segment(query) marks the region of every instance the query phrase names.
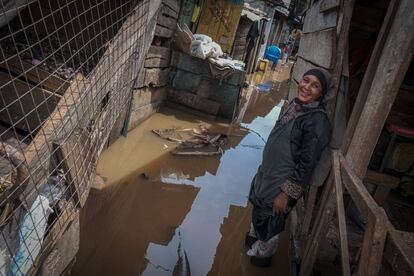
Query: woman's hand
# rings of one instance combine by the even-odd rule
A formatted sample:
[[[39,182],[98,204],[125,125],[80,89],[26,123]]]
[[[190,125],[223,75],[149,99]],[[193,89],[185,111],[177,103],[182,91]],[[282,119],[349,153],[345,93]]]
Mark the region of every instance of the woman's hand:
[[[286,210],[287,205],[288,203],[289,197],[286,193],[282,192],[280,192],[275,198],[273,202],[273,213],[278,215],[283,214]]]

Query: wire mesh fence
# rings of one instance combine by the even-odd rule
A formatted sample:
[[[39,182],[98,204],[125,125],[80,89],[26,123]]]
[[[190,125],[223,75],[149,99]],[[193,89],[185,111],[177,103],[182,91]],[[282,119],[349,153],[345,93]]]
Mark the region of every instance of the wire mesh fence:
[[[84,204],[94,175],[97,159],[102,150],[115,122],[131,97],[131,88],[142,66],[146,52],[149,47],[156,17],[149,18],[149,0],[65,0],[61,1],[43,0],[0,0],[0,242],[0,275],[20,275],[33,274],[39,266],[42,257],[69,225],[77,209]]]

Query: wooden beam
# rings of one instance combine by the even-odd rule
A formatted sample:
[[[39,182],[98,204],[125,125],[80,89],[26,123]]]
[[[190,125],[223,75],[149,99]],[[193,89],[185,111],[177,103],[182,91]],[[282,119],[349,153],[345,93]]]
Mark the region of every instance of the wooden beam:
[[[0,62],[0,67],[18,75],[21,75],[28,80],[40,84],[44,88],[54,93],[57,93],[61,95],[64,93],[69,85],[69,81],[61,78],[43,69],[39,66],[35,66],[25,60],[15,57],[6,56],[6,60]]]
[[[165,27],[172,30],[175,30],[177,22],[177,19],[171,17],[167,17],[165,16],[159,15],[157,19],[157,24],[161,26]]]
[[[389,233],[385,246],[384,254],[384,258],[388,263],[396,274],[401,275],[414,275],[414,234],[410,232],[399,231],[392,228]]]
[[[162,4],[165,5],[176,12],[177,13],[179,13],[180,10],[180,6],[178,1],[176,0],[162,0]]]
[[[385,242],[386,237],[388,228],[388,222],[387,217],[383,209],[374,215],[369,215],[364,235],[361,254],[359,261],[358,270],[357,275],[362,276],[376,276],[380,274],[381,265]]]
[[[155,35],[161,37],[167,38],[171,38],[173,36],[174,32],[174,31],[166,27],[159,25],[157,25],[155,31]]]
[[[313,185],[311,185],[307,194],[306,203],[306,207],[303,216],[303,220],[301,228],[300,239],[304,239],[308,236],[311,223],[314,214],[315,204],[318,187],[319,186]]]
[[[171,51],[170,49],[165,47],[151,46],[146,56],[144,67],[147,68],[162,68],[169,67],[170,63],[171,53],[170,55]]]
[[[348,239],[347,235],[346,222],[346,216],[344,208],[342,181],[341,170],[341,166],[339,158],[339,151],[333,151],[333,158],[332,162],[333,162],[332,168],[334,175],[335,190],[336,200],[336,205],[337,217],[339,226],[340,246],[342,275],[345,276],[351,275],[349,259]]]
[[[335,112],[337,97],[343,66],[343,60],[346,55],[346,51],[348,51],[348,41],[349,33],[354,7],[355,0],[344,0],[342,6],[340,15],[341,19],[341,23],[338,23],[337,31],[339,30],[338,40],[336,46],[337,51],[332,72],[332,79],[334,94],[327,104],[326,109],[329,118],[332,120]]]
[[[162,5],[161,9],[160,10],[160,16],[164,16],[166,15],[172,18],[178,19],[179,14],[177,14],[179,13],[168,6],[166,5]]]
[[[0,111],[0,120],[11,125],[16,128],[18,128],[33,134],[37,132],[43,123],[53,111],[60,98],[58,94],[53,93],[31,85],[3,72],[0,72],[0,97],[2,108]]]
[[[303,252],[299,274],[299,276],[306,276],[310,275],[317,257],[320,248],[324,238],[326,238],[326,232],[328,229],[329,223],[332,218],[334,211],[335,203],[335,199],[332,195],[334,187],[333,174],[331,174],[328,179],[324,188],[317,215],[316,215],[312,230],[310,235],[305,238],[306,244]]]
[[[398,6],[398,0],[391,0],[380,31],[377,38],[376,43],[370,58],[369,63],[363,78],[358,94],[357,98],[352,111],[351,116],[347,125],[345,137],[343,144],[342,149],[346,152],[348,148],[355,130],[357,124],[360,117],[369,92],[380,57],[383,50],[386,39],[388,37],[391,26],[394,21],[395,16]]]
[[[151,45],[146,55],[146,57],[147,59],[152,58],[156,58],[165,59],[169,60],[171,56],[171,49],[166,47],[157,46]]]
[[[384,210],[378,206],[354,171],[354,169],[350,167],[344,157],[340,155],[341,172],[342,178],[346,187],[362,216],[367,219],[367,224],[365,230],[361,254],[359,262],[358,271],[357,275],[365,276],[369,275],[371,276],[378,275],[381,266],[382,258],[386,236],[390,224]]]
[[[88,185],[95,175],[94,171],[95,165],[90,155],[94,153],[91,149],[92,147],[88,138],[85,132],[81,131],[81,132],[70,136],[70,138],[62,143],[53,145],[54,153],[56,157],[58,167],[63,170],[68,187],[71,192],[70,196],[74,199],[75,206],[80,208],[84,206],[89,192],[89,187]]]
[[[299,51],[297,55],[304,59],[309,61],[319,66],[329,69],[333,68],[335,60],[336,52],[336,28],[331,28],[329,29],[312,33],[303,34],[301,38]]]
[[[391,189],[397,188],[399,184],[400,180],[399,178],[389,175],[371,170],[367,170],[367,172],[364,179],[364,183],[369,182],[367,183],[374,184],[377,186],[373,197],[378,204],[381,205],[384,203]]]
[[[413,56],[414,40],[414,1],[409,0],[401,0],[393,23],[391,27],[376,68],[372,83],[365,103],[351,140],[349,148],[346,157],[350,162],[356,171],[356,174],[361,178],[365,175],[368,164],[377,141],[404,77]]]

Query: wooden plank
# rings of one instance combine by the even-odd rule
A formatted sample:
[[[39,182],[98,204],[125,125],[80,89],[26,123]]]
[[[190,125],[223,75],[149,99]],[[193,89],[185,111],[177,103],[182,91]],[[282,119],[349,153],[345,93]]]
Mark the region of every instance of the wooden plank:
[[[340,11],[340,18],[337,29],[338,33],[338,37],[336,47],[337,51],[333,68],[332,73],[332,83],[334,92],[330,99],[326,105],[326,109],[328,116],[331,121],[334,121],[335,112],[338,92],[342,73],[343,69],[343,63],[345,56],[348,56],[348,40],[351,21],[353,17],[354,6],[355,0],[343,0],[342,5]]]
[[[152,45],[149,49],[146,55],[146,58],[155,58],[168,59],[169,61],[171,54],[171,49],[167,47],[156,46]]]
[[[333,161],[332,169],[334,174],[334,178],[336,199],[336,208],[339,227],[340,244],[341,260],[342,275],[344,276],[351,275],[350,269],[349,256],[348,241],[346,225],[346,216],[344,208],[343,194],[341,174],[341,169],[338,151],[333,151],[333,158],[332,163]]]
[[[302,35],[298,55],[304,59],[309,61],[319,66],[329,69],[333,67],[335,61],[336,51],[336,29],[330,29]]]
[[[321,12],[325,12],[334,8],[338,8],[340,5],[340,0],[322,0],[319,7],[319,11]]]
[[[305,211],[303,215],[303,220],[301,228],[300,238],[301,240],[307,237],[308,236],[311,223],[312,220],[315,207],[316,196],[317,194],[318,186],[314,185],[311,185],[307,194]]]
[[[61,96],[33,86],[0,71],[0,90],[2,110],[0,110],[0,120],[13,126],[33,134],[40,128],[43,123],[53,111]]]
[[[212,115],[217,115],[220,107],[220,104],[216,102],[206,99],[203,98],[195,94],[190,93],[182,91],[178,91],[170,89],[168,92],[167,96],[168,100],[170,100],[177,103],[182,104],[188,107],[202,111]]]
[[[179,13],[169,7],[165,5],[162,5],[161,9],[160,10],[160,16],[163,15],[161,16],[166,16],[177,19],[178,21]]]
[[[361,213],[363,217],[367,218],[367,224],[365,230],[361,254],[357,275],[365,276],[366,275],[378,275],[381,266],[382,258],[386,235],[390,224],[384,210],[378,206],[354,171],[354,169],[351,169],[344,157],[340,154],[341,174],[346,187],[352,199]]]
[[[302,255],[301,265],[299,273],[299,276],[306,276],[310,275],[317,257],[317,253],[318,253],[321,246],[323,240],[326,236],[326,232],[328,228],[329,222],[332,218],[334,212],[335,202],[332,196],[333,188],[333,175],[331,174],[328,179],[324,188],[317,215],[316,215],[314,224],[313,225],[311,233],[308,237],[305,237],[306,246]]]
[[[321,6],[324,1],[318,1],[313,4],[307,12],[304,20],[303,31],[304,34],[308,33],[315,32],[331,28],[335,28],[337,25],[338,12],[335,10],[327,11],[322,13],[320,12]],[[315,44],[314,46],[320,44]]]
[[[158,87],[167,85],[169,81],[169,78],[170,68],[163,69],[161,68],[153,68],[149,69],[145,68],[145,74],[144,85],[147,86]]]
[[[174,32],[174,31],[162,26],[158,25],[157,24],[155,31],[155,35],[161,37],[167,38],[171,38],[173,36]]]
[[[391,229],[387,238],[384,251],[384,258],[388,263],[397,275],[414,275],[414,233],[400,231],[393,229]]]
[[[370,89],[374,76],[386,39],[388,35],[396,13],[398,5],[398,0],[391,0],[385,17],[380,31],[378,35],[376,43],[370,58],[368,66],[365,73],[359,90],[358,95],[351,114],[347,127],[345,137],[342,148],[345,153],[347,151],[353,135],[357,124],[360,117]]]
[[[144,67],[149,68],[169,67],[170,63],[171,55],[171,49],[166,47],[155,46],[151,46],[146,56]]]
[[[43,69],[39,66],[35,66],[25,60],[21,59],[17,57],[12,57],[6,56],[6,60],[1,62],[0,63],[0,68],[11,71],[16,74],[21,75],[28,80],[41,85],[45,89],[58,94],[62,95],[66,90],[69,85],[69,81],[64,80],[58,76],[54,75]]]
[[[366,182],[377,185],[375,192],[374,196],[373,196],[376,202],[381,205],[384,203],[388,195],[390,190],[398,187],[400,180],[399,178],[389,175],[371,170],[368,170],[365,176],[364,180],[365,184]]]
[[[81,208],[85,204],[89,191],[89,184],[94,176],[94,172],[93,169],[95,165],[91,157],[92,152],[89,150],[84,150],[92,148],[85,133],[81,132],[80,134],[72,135],[68,140],[61,144],[54,144],[54,152],[59,168],[62,169],[65,175],[66,181],[76,206]]]
[[[375,210],[380,208],[372,197],[359,177],[356,175],[354,167],[351,168],[348,161],[341,155],[340,157],[341,167],[341,173],[343,181],[348,192],[351,196],[356,205],[358,210],[360,211],[363,217],[367,217],[369,213],[374,214]]]
[[[73,112],[76,112],[73,107],[83,91],[83,87],[87,84],[82,74],[77,74],[70,84],[66,92],[60,100],[54,111],[43,125],[38,133],[24,151],[25,160],[31,174],[30,180],[28,183],[29,187],[25,189],[22,197],[29,202],[35,195],[33,187],[34,183],[44,183],[44,179],[48,177],[49,165],[49,159],[51,154],[52,142],[59,134],[65,128],[68,132],[64,131],[62,132],[67,133],[72,129],[73,129],[78,122],[69,120],[68,124],[62,126],[61,124],[64,118],[68,116]]]
[[[164,27],[168,28],[175,31],[177,23],[177,19],[174,18],[161,15],[159,15],[157,19],[157,24]]]
[[[292,78],[297,82],[299,82],[302,78],[304,74],[305,73],[309,70],[316,67],[316,66],[300,57],[298,57],[297,60],[294,65],[292,74]]]
[[[365,230],[362,247],[361,256],[360,256],[357,274],[359,276],[378,276],[381,268],[383,252],[388,228],[388,222],[387,217],[384,210],[382,209],[375,213],[368,216],[368,221],[366,225]]]
[[[414,8],[414,1],[406,0],[401,0],[392,25],[383,48],[383,50],[378,62],[378,66],[374,68],[375,72],[369,92],[353,135],[350,144],[347,154],[347,160],[351,161],[358,177],[362,178],[365,175],[367,167],[376,143],[380,134],[406,72],[413,56],[414,40]]]
[[[176,12],[179,13],[180,9],[180,6],[177,0],[162,0],[162,4],[167,6]]]

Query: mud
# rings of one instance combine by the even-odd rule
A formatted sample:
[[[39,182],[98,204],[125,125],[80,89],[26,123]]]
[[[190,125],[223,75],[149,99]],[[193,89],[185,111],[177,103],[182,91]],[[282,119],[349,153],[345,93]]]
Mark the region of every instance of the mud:
[[[80,249],[71,275],[191,275],[267,275],[289,275],[288,234],[286,230],[282,235],[280,245],[273,262],[272,268],[262,269],[251,266],[243,245],[245,234],[249,226],[251,209],[247,199],[250,183],[260,163],[264,142],[275,122],[280,110],[276,105],[287,93],[287,70],[277,73],[270,72],[249,76],[250,86],[243,91],[244,98],[237,126],[208,121],[169,109],[165,109],[151,117],[125,138],[121,138],[103,153],[98,166],[98,172],[106,179],[107,187],[97,191],[93,190],[81,215],[81,240]],[[210,130],[228,134],[229,140],[221,157],[209,157],[173,156],[170,152],[178,145],[155,136],[150,130],[176,127],[191,128],[205,122]],[[270,89],[266,92],[260,92],[256,87],[264,82]]]

